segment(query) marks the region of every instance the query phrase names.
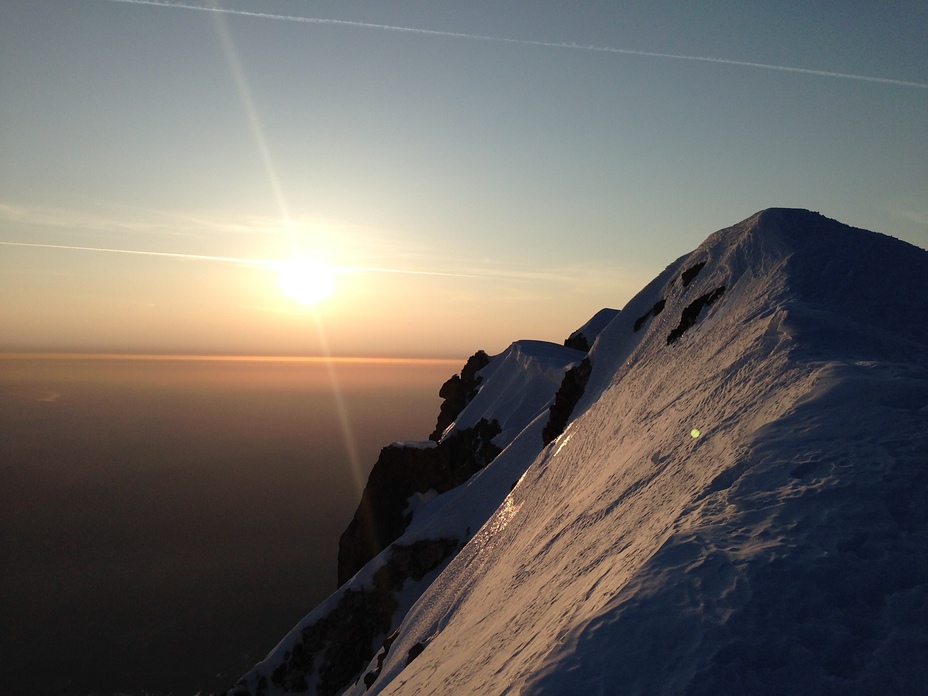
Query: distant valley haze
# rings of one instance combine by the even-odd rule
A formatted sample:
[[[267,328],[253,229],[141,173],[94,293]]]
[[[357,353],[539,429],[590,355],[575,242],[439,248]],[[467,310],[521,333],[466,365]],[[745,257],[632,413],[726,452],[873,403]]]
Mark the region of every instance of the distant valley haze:
[[[0,365],[0,562],[3,572],[0,678],[6,694],[97,693],[207,693],[225,688],[274,645],[295,620],[336,588],[336,543],[352,514],[369,469],[381,449],[395,439],[423,439],[435,425],[439,385],[461,366],[451,361],[343,361],[334,365],[336,392],[327,366],[318,361],[226,360],[95,357],[1,356]]]

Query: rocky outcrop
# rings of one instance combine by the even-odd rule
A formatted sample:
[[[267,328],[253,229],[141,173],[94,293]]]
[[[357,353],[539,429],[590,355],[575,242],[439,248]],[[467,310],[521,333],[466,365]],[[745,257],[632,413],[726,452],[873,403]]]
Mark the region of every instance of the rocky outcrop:
[[[702,261],[689,268],[682,272],[681,277],[682,284],[685,289],[695,278],[706,264],[706,261]]]
[[[647,312],[636,319],[633,326],[633,332],[638,332],[647,321],[658,316],[663,311],[667,301],[667,297],[661,297],[655,303]],[[702,261],[683,271],[680,277],[682,283],[682,287],[685,288],[693,281],[706,264],[706,262]],[[668,339],[668,343],[675,341],[691,324],[686,324],[673,339]],[[669,285],[672,287],[676,281],[674,278]],[[697,302],[705,302],[705,298],[701,298]],[[718,298],[712,298],[709,304]],[[702,304],[698,304],[701,310]],[[696,313],[698,316],[698,308]]]
[[[591,342],[582,331],[578,330],[571,334],[564,342],[564,346],[570,348],[588,353],[591,347]]]
[[[666,304],[666,298],[662,297],[644,314],[636,319],[633,326],[633,331],[636,332],[650,319],[659,315],[663,310]]]
[[[339,542],[337,580],[340,587],[368,562],[400,537],[412,519],[410,504],[418,496],[440,494],[460,485],[493,460],[500,450],[491,440],[502,431],[498,422],[481,419],[473,427],[456,429],[449,436],[441,437],[479,390],[481,378],[477,373],[490,362],[488,355],[482,350],[469,357],[460,374],[447,380],[438,392],[443,401],[435,430],[427,442],[395,443],[383,448],[370,474],[357,510]]]
[[[481,378],[477,373],[490,362],[485,352],[479,351],[468,360],[461,372],[445,383],[439,393],[444,399],[435,432],[428,441],[391,444],[383,448],[371,471],[355,515],[340,538],[338,558],[338,592],[305,625],[294,630],[290,644],[270,667],[257,666],[254,675],[242,679],[229,694],[298,693],[309,691],[322,695],[338,694],[347,685],[362,678],[362,670],[375,658],[375,646],[381,644],[379,665],[363,675],[364,683],[370,685],[377,679],[380,664],[389,651],[399,619],[417,594],[415,584],[450,561],[463,543],[449,535],[398,542],[412,520],[414,506],[423,499],[449,491],[462,484],[492,461],[501,450],[492,440],[502,431],[498,421],[482,418],[470,427],[447,430],[479,390]],[[377,555],[378,562],[359,573]]]
[[[589,357],[585,357],[580,363],[569,368],[565,373],[564,379],[555,397],[555,401],[549,408],[549,419],[542,432],[542,439],[545,446],[558,437],[564,430],[575,407],[583,393],[590,376],[592,369]]]
[[[428,438],[433,441],[439,441],[445,431],[454,421],[470,400],[476,395],[481,378],[477,373],[489,363],[489,356],[481,349],[468,359],[459,375],[455,375],[443,384],[438,394],[444,400],[441,406],[435,429]]]
[[[517,341],[502,353],[491,358],[481,351],[468,360],[461,374],[447,381],[440,392],[445,400],[435,433],[427,441],[394,443],[383,449],[371,472],[360,503],[339,544],[338,571],[339,589],[308,615],[282,640],[270,655],[240,679],[232,692],[235,696],[294,693],[337,694],[347,689],[377,688],[383,664],[397,655],[395,641],[403,641],[397,630],[413,603],[495,510],[509,491],[509,482],[524,473],[523,463],[489,472],[491,485],[481,488],[480,504],[457,509],[461,515],[448,524],[438,512],[454,507],[458,494],[440,495],[454,489],[466,497],[467,483],[516,440],[524,435],[518,449],[526,458],[539,449],[542,420],[567,370],[585,357],[584,353],[544,341]],[[403,646],[403,658],[412,661],[420,654],[427,640],[419,648]],[[602,326],[593,326],[588,335],[596,337]]]
[[[379,457],[372,470],[355,514],[339,541],[338,566],[338,586],[342,585],[369,561],[393,542],[404,532],[412,518],[410,503],[416,494],[443,493],[462,484],[492,461],[501,450],[491,441],[500,431],[499,423],[481,419],[474,427],[458,430],[438,443],[393,444],[382,449]]]
[[[564,342],[564,346],[577,350],[588,352],[601,331],[619,314],[619,310],[610,308],[605,308],[600,310],[585,324],[570,335]]]
[[[667,345],[672,344],[677,340],[690,328],[695,324],[698,317],[703,308],[713,305],[724,294],[726,287],[723,285],[708,293],[699,297],[688,305],[682,312],[680,322],[677,327],[670,332],[667,338]]]
[[[314,686],[318,696],[333,696],[354,680],[374,656],[373,645],[390,631],[398,607],[397,594],[408,580],[419,581],[449,558],[460,547],[458,540],[449,538],[419,540],[409,545],[393,545],[388,559],[373,575],[370,583],[356,588],[345,588],[334,607],[325,616],[301,628],[299,636],[269,676],[261,676],[253,692],[242,682],[229,694],[253,694],[260,696],[268,689],[290,693],[302,693]],[[365,681],[372,683],[377,676],[376,670],[368,674]],[[383,641],[384,656],[392,641],[389,637]]]

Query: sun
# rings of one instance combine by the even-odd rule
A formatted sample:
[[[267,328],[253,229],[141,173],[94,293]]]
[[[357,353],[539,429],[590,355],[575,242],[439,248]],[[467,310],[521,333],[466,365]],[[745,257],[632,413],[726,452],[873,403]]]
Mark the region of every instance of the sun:
[[[279,289],[283,295],[304,305],[315,305],[332,295],[334,291],[334,283],[335,269],[330,265],[309,258],[296,258],[276,265]]]

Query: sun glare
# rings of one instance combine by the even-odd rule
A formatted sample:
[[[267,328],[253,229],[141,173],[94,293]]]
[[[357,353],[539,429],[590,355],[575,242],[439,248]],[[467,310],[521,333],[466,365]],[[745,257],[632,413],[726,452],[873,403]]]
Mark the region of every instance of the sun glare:
[[[315,305],[333,294],[335,269],[330,265],[306,258],[297,258],[277,265],[278,279],[279,288],[283,295],[302,304],[309,305]]]

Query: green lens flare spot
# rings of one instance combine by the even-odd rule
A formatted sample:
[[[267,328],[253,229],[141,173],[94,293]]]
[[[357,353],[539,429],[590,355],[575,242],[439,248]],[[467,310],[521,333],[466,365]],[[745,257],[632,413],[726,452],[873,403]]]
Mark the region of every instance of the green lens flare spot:
[[[694,428],[690,432],[691,437],[695,439],[699,437],[701,433],[700,432],[699,430]]]

